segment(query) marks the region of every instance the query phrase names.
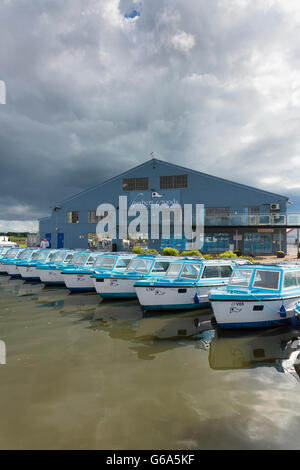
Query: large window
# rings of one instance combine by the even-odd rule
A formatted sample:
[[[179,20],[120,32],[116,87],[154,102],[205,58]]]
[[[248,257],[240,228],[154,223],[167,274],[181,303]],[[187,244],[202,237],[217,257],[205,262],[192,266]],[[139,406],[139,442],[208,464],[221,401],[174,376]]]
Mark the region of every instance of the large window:
[[[205,210],[205,214],[206,216],[215,217],[219,217],[230,216],[230,207],[206,207]]]
[[[269,289],[276,290],[278,289],[279,279],[280,274],[279,271],[259,270],[258,269],[256,273],[254,278],[253,287],[254,287],[262,289]]]
[[[79,212],[77,211],[68,211],[67,214],[67,222],[70,223],[78,223],[79,221]]]
[[[202,278],[228,278],[231,276],[232,272],[232,267],[229,265],[212,265],[210,266],[205,266],[202,276]]]
[[[180,277],[182,278],[196,280],[198,279],[198,277],[201,267],[200,265],[186,264],[185,264]]]
[[[169,267],[167,272],[166,277],[176,278],[178,276],[181,269],[183,265],[184,264],[176,263],[172,263]]]
[[[133,191],[148,190],[148,177],[145,177],[141,178],[128,178],[123,179],[123,190],[126,191]]]
[[[300,271],[292,271],[288,272],[285,272],[284,275],[284,283],[283,285],[284,289],[291,288],[296,288],[300,286]]]
[[[94,210],[90,210],[92,211],[88,211],[88,223],[97,223],[98,221],[98,219],[96,215],[96,211]]]
[[[168,270],[170,263],[168,262],[164,262],[160,261],[155,263],[153,268],[152,269],[152,273],[159,273],[166,272]]]
[[[232,274],[229,283],[230,286],[235,286],[248,287],[250,283],[250,282],[253,272],[252,270],[240,269],[236,269]]]
[[[175,175],[173,176],[161,176],[160,179],[160,189],[173,189],[186,188],[188,185],[188,179],[187,175]]]

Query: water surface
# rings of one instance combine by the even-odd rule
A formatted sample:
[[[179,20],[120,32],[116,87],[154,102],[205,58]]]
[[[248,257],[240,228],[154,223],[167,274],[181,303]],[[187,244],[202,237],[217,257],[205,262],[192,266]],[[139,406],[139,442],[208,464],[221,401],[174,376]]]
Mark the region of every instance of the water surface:
[[[0,281],[0,339],[5,341],[7,348],[7,365],[0,365],[0,449],[295,449],[299,449],[300,415],[300,386],[297,362],[300,332],[289,328],[277,328],[244,332],[224,333],[211,329],[211,310],[203,310],[163,314],[143,314],[136,300],[104,302],[95,294],[70,294],[65,288],[47,288],[40,284],[31,284],[1,276]]]

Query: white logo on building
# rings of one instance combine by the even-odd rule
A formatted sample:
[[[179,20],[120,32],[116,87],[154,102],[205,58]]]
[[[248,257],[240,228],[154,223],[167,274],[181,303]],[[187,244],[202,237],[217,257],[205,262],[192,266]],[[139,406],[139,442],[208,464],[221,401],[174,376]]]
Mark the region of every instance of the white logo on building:
[[[142,202],[135,202],[128,207],[127,200],[127,196],[119,196],[119,205],[117,210],[113,205],[108,203],[99,205],[97,209],[96,214],[100,220],[97,225],[96,232],[99,240],[106,236],[107,238],[123,240],[129,238],[134,240],[145,239],[150,239],[154,240],[175,238],[174,239],[180,240],[184,237],[186,241],[186,249],[202,249],[204,240],[204,204],[196,204],[194,208],[192,204],[184,204],[183,209],[178,202],[163,201],[161,200],[157,203],[150,204]],[[128,218],[132,219],[128,224]]]

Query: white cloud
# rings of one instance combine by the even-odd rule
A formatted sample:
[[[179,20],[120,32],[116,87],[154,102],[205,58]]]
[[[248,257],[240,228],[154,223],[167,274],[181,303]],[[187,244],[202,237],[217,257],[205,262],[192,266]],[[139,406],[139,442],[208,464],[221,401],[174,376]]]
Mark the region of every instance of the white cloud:
[[[171,38],[171,42],[174,48],[183,52],[187,52],[194,47],[195,43],[195,39],[193,35],[189,34],[184,31],[180,31],[173,36]]]

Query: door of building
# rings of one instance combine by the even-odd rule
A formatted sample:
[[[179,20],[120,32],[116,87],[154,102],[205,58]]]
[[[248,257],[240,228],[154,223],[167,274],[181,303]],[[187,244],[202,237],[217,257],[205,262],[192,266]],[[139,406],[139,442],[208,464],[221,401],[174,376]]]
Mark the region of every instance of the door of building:
[[[270,254],[272,251],[272,234],[268,233],[244,233],[244,254]]]
[[[64,233],[58,233],[57,236],[57,247],[58,249],[63,248],[64,248]]]

